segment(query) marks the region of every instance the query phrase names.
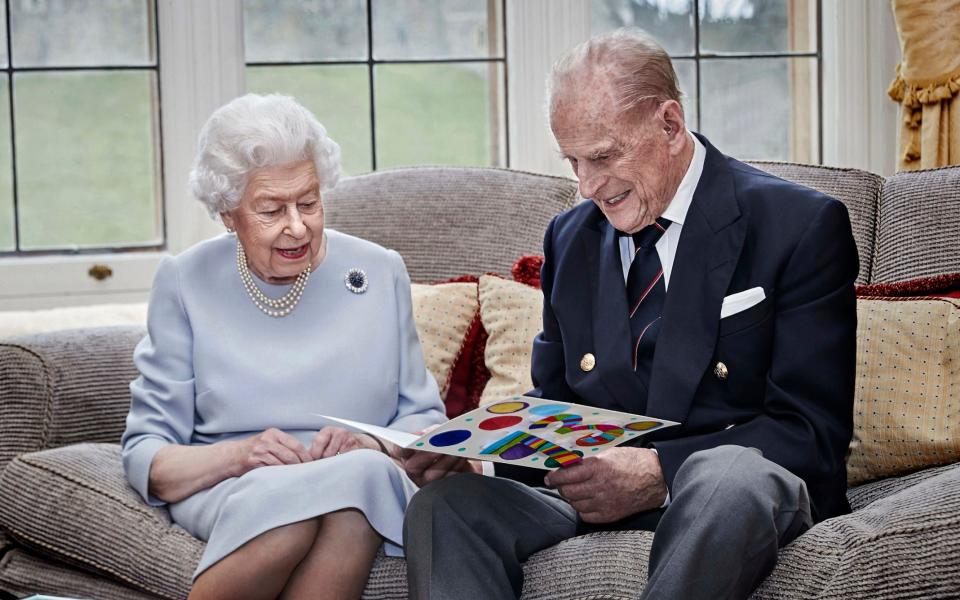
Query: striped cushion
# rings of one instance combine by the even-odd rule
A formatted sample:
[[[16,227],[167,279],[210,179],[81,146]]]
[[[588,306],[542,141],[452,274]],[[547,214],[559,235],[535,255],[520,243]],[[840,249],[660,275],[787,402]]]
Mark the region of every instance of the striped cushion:
[[[960,166],[939,169],[899,173],[887,179],[881,194],[876,253],[871,282],[891,283],[921,277],[960,272]]]
[[[820,166],[772,162],[751,162],[752,165],[776,176],[814,189],[843,202],[849,212],[860,261],[860,268],[857,280],[858,285],[869,282],[873,255],[877,214],[877,205],[884,179],[876,174],[854,169],[843,169]]]
[[[21,549],[15,549],[5,555],[0,563],[0,589],[10,592],[20,597],[25,597],[29,594],[41,594],[77,598],[95,598],[99,600],[155,600],[162,597],[145,593],[102,577],[81,571],[66,564],[42,558],[28,551]]]
[[[413,282],[443,281],[466,274],[479,275],[490,271],[509,276],[511,266],[519,255],[541,253],[543,234],[553,215],[573,206],[576,196],[576,184],[569,179],[501,169],[438,167],[424,167],[381,171],[345,179],[324,196],[326,222],[333,228],[375,242],[402,254]]]
[[[103,327],[59,332],[7,339],[0,343],[0,419],[2,430],[0,437],[0,470],[19,453],[81,442],[118,442],[123,430],[130,402],[129,382],[137,376],[132,360],[134,347],[146,332],[144,327]]]

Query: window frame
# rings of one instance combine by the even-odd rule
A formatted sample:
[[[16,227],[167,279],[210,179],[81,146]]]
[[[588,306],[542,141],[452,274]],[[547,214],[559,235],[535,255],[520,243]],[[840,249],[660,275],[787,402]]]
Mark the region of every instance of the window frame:
[[[500,64],[502,69],[497,87],[502,88],[502,97],[489,107],[497,114],[497,118],[490,120],[494,127],[492,138],[496,138],[498,147],[502,147],[503,163],[505,167],[510,165],[509,141],[510,135],[509,112],[506,108],[509,85],[509,75],[507,65],[507,43],[506,22],[507,0],[491,0],[499,5],[501,20],[501,50],[498,56],[478,57],[387,59],[374,57],[374,37],[375,33],[372,0],[365,0],[367,41],[366,48],[367,57],[363,59],[323,59],[280,61],[247,61],[244,66],[255,68],[267,67],[332,66],[365,66],[367,73],[367,84],[369,108],[370,136],[370,158],[371,172],[378,170],[377,147],[376,91],[375,78],[376,67],[380,65],[468,64]],[[501,133],[499,114],[503,105],[503,124]]]
[[[117,251],[101,249],[79,252],[47,252],[0,257],[0,310],[36,309],[63,306],[144,301],[149,292],[157,265],[164,256],[181,252],[197,242],[222,232],[222,228],[189,193],[186,186],[200,128],[213,110],[244,92],[242,9],[239,0],[216,2],[183,2],[179,0],[156,0],[157,58],[159,65],[159,87],[163,102],[159,109],[162,155],[163,220],[166,228],[165,244],[161,247]],[[104,279],[95,279],[89,270],[98,265],[109,267],[113,275]]]
[[[241,0],[210,2],[183,2],[179,0],[157,0],[158,56],[163,103],[160,110],[163,156],[163,205],[166,228],[166,249],[160,250],[86,254],[0,257],[0,310],[23,310],[87,304],[145,301],[158,263],[166,254],[175,254],[224,230],[188,192],[187,183],[199,130],[213,110],[246,91]],[[822,163],[828,165],[859,168],[886,175],[894,172],[898,118],[897,105],[885,96],[900,49],[889,6],[867,0],[822,0],[823,82],[821,89],[824,125]],[[558,157],[543,109],[545,76],[557,55],[590,35],[590,8],[588,0],[509,0],[503,15],[507,77],[506,114],[510,130],[508,138],[509,168],[570,177],[569,168]],[[114,272],[110,278],[95,281],[87,272],[96,264],[108,265]]]

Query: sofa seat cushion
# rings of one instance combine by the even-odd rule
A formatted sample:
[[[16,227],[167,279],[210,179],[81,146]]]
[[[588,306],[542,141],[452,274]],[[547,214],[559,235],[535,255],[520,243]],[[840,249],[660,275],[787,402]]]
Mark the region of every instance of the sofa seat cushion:
[[[954,465],[909,487],[874,501],[853,513],[821,522],[785,548],[773,573],[754,593],[754,599],[809,598],[851,599],[956,598],[956,583],[960,577],[960,565],[955,558],[960,552],[960,465]]]
[[[612,531],[593,533],[569,539],[537,553],[530,557],[524,568],[525,576],[522,595],[523,600],[549,600],[595,598],[622,600],[637,598],[646,583],[648,558],[654,533],[643,531]]]
[[[82,444],[22,455],[11,462],[0,476],[0,525],[19,541],[38,552],[110,577],[132,587],[166,598],[183,598],[188,594],[193,570],[199,561],[204,545],[184,530],[172,524],[167,509],[148,507],[127,483],[122,468],[119,444]]]
[[[158,596],[145,593],[104,578],[77,569],[65,564],[44,559],[26,550],[17,548],[4,555],[0,562],[0,590],[7,591],[21,597],[37,593],[46,595],[81,598],[95,598],[99,600],[156,600]]]

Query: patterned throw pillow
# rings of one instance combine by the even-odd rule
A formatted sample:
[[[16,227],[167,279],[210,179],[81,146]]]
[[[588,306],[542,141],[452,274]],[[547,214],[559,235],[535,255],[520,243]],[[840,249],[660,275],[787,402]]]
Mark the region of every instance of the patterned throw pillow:
[[[485,362],[491,376],[484,389],[480,401],[481,406],[514,395],[521,395],[533,388],[530,372],[532,345],[535,336],[542,330],[542,317],[543,295],[540,290],[524,284],[510,281],[494,275],[483,275],[479,282],[480,313],[483,326],[488,335],[485,351]]]
[[[430,285],[426,284],[411,284],[414,318],[427,367],[436,380],[442,397],[446,400],[450,386],[455,364],[464,350],[469,332],[479,310],[477,287],[477,283],[466,281]]]
[[[960,461],[960,316],[960,300],[949,298],[862,298],[858,298],[857,367],[854,413],[854,434],[848,458],[848,483],[852,485],[879,478],[893,476],[930,466]]]

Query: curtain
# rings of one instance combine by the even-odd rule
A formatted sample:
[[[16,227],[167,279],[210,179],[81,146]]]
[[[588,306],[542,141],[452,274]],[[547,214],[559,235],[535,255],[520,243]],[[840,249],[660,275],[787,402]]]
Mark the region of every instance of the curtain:
[[[896,76],[888,91],[889,96],[901,104],[898,170],[911,170],[933,168],[960,163],[960,0],[891,0],[901,47],[901,61],[896,68]]]

